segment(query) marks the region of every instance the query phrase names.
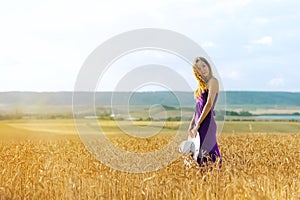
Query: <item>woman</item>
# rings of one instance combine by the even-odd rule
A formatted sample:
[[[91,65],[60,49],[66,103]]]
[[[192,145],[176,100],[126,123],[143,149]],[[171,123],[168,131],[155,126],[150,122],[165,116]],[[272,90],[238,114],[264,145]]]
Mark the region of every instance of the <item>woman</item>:
[[[202,166],[209,161],[215,162],[219,156],[219,163],[221,167],[222,160],[218,146],[216,135],[217,127],[215,119],[213,110],[218,96],[219,88],[219,84],[217,79],[213,75],[212,70],[210,65],[206,59],[202,57],[197,57],[194,62],[193,67],[194,75],[198,83],[198,88],[194,93],[194,97],[196,100],[196,106],[195,111],[188,130],[190,136],[194,138],[198,133],[200,136],[200,148],[197,160],[198,164]]]

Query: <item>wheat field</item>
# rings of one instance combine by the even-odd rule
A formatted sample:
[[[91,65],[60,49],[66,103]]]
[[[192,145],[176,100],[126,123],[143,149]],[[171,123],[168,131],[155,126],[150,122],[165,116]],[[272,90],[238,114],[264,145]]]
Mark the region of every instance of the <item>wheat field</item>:
[[[223,158],[223,164],[220,170],[213,165],[211,170],[200,168],[193,163],[189,166],[184,164],[185,155],[183,155],[166,167],[153,172],[141,173],[131,173],[118,171],[103,164],[87,151],[77,134],[72,120],[9,120],[0,122],[0,199],[300,199],[300,126],[298,122],[225,122],[222,133],[217,137],[221,154]],[[106,121],[106,130],[112,133],[109,138],[113,144],[120,144],[119,147],[129,151],[150,151],[166,144],[173,137],[169,134],[160,134],[149,139],[147,145],[143,145],[143,139],[133,138],[117,132],[114,123]],[[176,127],[176,122],[170,125]]]

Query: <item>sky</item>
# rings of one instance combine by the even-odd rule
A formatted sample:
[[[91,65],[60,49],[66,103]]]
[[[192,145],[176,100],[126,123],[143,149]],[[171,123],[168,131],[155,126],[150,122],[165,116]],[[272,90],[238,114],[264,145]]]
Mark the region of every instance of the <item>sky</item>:
[[[161,0],[143,1],[139,0],[129,1],[89,1],[64,1],[60,0],[44,1],[12,1],[0,2],[0,91],[73,91],[77,76],[84,62],[94,49],[112,37],[127,31],[142,28],[158,28],[171,30],[182,34],[198,43],[202,47],[212,60],[222,88],[227,91],[283,91],[300,92],[300,68],[298,60],[300,56],[300,2],[289,0],[225,0],[216,1],[210,0]],[[148,51],[125,57],[112,65],[100,81],[97,90],[102,91],[112,91],[124,75],[139,65],[147,64],[151,59],[157,63],[176,63],[173,68],[188,80],[194,90],[197,85],[193,78],[189,64],[172,55],[160,52],[152,52]],[[159,88],[149,86],[144,86],[145,90],[154,90]]]

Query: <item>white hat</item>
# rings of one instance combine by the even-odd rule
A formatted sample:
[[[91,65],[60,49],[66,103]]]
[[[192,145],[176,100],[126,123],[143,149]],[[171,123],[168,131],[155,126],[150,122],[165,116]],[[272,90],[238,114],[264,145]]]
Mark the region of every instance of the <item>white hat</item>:
[[[193,141],[190,141],[186,140],[184,141],[180,144],[179,151],[181,153],[186,153],[195,152],[195,145]]]
[[[196,160],[197,160],[198,155],[199,153],[200,141],[199,134],[197,134],[195,138],[193,138],[189,136],[188,135],[188,139],[182,142],[179,147],[179,152],[185,154],[185,153],[189,153],[192,152],[193,159]]]

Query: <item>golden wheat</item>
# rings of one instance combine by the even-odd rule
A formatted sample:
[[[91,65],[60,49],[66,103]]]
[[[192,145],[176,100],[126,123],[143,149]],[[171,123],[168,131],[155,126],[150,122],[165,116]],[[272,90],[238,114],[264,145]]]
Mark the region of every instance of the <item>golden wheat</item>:
[[[192,162],[190,167],[184,164],[186,157],[182,156],[165,168],[152,172],[135,174],[123,172],[109,168],[92,156],[85,148],[78,136],[74,135],[63,135],[44,138],[45,134],[39,135],[35,132],[27,132],[20,136],[9,139],[7,135],[15,136],[18,129],[10,129],[4,123],[0,127],[1,134],[5,131],[6,138],[0,140],[0,199],[300,199],[300,134],[278,134],[256,133],[235,134],[223,133],[218,138],[219,146],[223,159],[223,164],[221,170],[213,165],[211,170],[203,170]],[[142,151],[147,152],[165,144],[170,139],[170,135],[161,135],[147,140],[147,145],[143,145],[138,139],[133,139],[128,136],[120,134],[110,137],[111,142],[128,151]]]

